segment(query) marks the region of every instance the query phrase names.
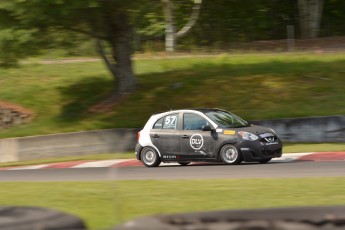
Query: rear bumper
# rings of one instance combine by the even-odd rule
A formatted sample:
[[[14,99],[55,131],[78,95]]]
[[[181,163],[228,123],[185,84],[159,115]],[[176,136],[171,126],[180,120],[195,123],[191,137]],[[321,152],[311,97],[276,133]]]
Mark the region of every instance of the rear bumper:
[[[138,142],[135,147],[135,149],[136,159],[141,160],[140,157],[141,150],[143,149],[143,145],[142,147]]]

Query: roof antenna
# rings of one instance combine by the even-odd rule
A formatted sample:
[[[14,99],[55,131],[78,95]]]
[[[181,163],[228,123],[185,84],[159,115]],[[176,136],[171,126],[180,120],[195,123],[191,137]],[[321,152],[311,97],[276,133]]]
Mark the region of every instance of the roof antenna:
[[[171,107],[166,104],[161,104],[170,110],[171,112],[173,109]]]

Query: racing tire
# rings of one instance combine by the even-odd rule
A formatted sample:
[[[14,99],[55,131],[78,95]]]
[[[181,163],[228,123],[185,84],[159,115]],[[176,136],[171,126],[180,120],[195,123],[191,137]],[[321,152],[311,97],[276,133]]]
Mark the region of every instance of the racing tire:
[[[161,160],[157,152],[154,148],[150,147],[145,147],[141,152],[141,159],[145,166],[148,167],[158,167],[161,162]]]
[[[240,164],[242,160],[242,156],[241,154],[235,146],[228,144],[226,144],[221,148],[220,153],[220,159],[225,163],[231,165],[236,165]]]
[[[265,164],[269,162],[272,158],[268,158],[270,159],[265,159],[259,160],[260,165],[261,164]]]
[[[65,213],[51,209],[38,207],[12,206],[0,206],[0,230],[32,230],[36,229],[45,230],[55,230],[59,229],[64,230],[70,229],[86,230],[87,228],[84,222],[78,217]]]
[[[182,166],[186,166],[190,164],[192,162],[178,162],[178,164],[180,164]]]

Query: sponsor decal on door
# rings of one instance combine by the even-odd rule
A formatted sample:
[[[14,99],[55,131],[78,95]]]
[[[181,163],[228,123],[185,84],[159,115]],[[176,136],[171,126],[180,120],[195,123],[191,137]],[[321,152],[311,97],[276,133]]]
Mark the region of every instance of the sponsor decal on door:
[[[199,134],[193,134],[190,139],[190,146],[195,150],[200,150],[203,146],[204,142],[203,137]]]

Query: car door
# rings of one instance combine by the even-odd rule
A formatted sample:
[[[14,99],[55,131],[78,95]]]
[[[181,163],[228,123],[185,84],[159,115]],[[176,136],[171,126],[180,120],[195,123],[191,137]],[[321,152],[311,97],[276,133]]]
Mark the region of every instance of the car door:
[[[207,125],[211,126],[207,119],[203,117],[198,114],[190,113],[184,113],[182,117],[183,121],[182,122],[182,128],[180,131],[180,146],[181,158],[186,160],[191,159],[189,160],[196,159],[207,159],[215,157],[215,145],[217,138],[217,133],[214,131],[202,131],[202,127]]]
[[[179,122],[179,113],[174,113],[165,116],[157,120],[150,132],[150,137],[152,142],[157,148],[161,154],[162,158],[166,160],[171,159],[171,160],[176,159],[176,155],[179,154],[180,149],[179,140],[179,132],[178,128]]]

